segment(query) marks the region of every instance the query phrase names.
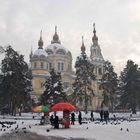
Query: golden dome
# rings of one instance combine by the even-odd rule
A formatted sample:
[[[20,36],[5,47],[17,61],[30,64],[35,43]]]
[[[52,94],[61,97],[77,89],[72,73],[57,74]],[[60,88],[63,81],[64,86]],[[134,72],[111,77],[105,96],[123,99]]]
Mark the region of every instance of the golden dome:
[[[98,44],[98,37],[96,36],[95,23],[93,23],[93,29],[94,27],[93,31],[94,35],[92,38],[93,45],[94,44]]]
[[[57,33],[57,26],[55,26],[55,33],[53,37],[53,41],[52,39],[51,44],[56,43],[62,44],[61,43],[59,39],[59,37]]]

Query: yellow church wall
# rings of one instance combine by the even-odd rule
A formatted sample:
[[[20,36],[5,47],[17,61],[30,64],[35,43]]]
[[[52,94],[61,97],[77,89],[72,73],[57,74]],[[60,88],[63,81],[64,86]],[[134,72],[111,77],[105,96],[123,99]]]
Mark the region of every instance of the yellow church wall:
[[[95,97],[93,97],[92,102],[92,106],[93,110],[96,110],[97,106],[96,107],[97,98]]]
[[[50,73],[46,70],[32,70],[32,73],[35,74],[48,74]]]
[[[38,94],[43,93],[43,92],[45,89],[46,88],[42,86],[41,88],[41,81],[45,83],[46,79],[45,78],[35,77],[33,79],[34,83],[34,87],[33,88],[35,89],[33,89],[36,94]]]

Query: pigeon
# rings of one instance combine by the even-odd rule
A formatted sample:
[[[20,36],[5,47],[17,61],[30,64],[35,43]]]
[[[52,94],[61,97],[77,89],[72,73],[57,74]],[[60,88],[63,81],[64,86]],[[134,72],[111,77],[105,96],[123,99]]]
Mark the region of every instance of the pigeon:
[[[129,129],[127,127],[126,131],[129,132]]]
[[[25,133],[27,133],[27,131],[22,131]]]
[[[15,128],[15,130],[17,130],[19,126],[17,125]]]
[[[3,123],[2,128],[6,127]]]
[[[88,129],[88,128],[89,127],[85,128]]]
[[[45,131],[49,132],[51,130],[48,129]]]
[[[31,128],[31,126],[29,125],[30,130]]]
[[[23,127],[22,130],[26,130],[26,127]]]
[[[24,122],[21,123],[24,124]]]
[[[122,131],[124,129],[122,128],[119,130]]]

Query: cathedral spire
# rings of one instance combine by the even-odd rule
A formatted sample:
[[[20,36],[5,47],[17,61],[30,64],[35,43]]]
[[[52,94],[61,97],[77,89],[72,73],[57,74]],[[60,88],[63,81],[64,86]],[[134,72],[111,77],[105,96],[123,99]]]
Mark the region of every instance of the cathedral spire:
[[[92,38],[92,40],[93,44],[97,45],[98,43],[98,37],[96,35],[95,23],[93,23],[93,34],[94,34]]]
[[[95,24],[94,22],[93,24],[93,31],[95,37],[96,35]]]
[[[39,49],[43,49],[43,45],[42,34],[42,29],[40,32],[40,38],[38,42]]]
[[[82,53],[85,53],[86,48],[85,47],[84,43],[84,39],[82,35],[82,44],[81,49]]]
[[[55,34],[57,34],[57,26],[55,26]]]
[[[32,46],[31,45],[31,49],[30,56],[29,54],[30,60],[32,58],[33,54]]]
[[[59,37],[57,33],[57,26],[55,26],[55,33],[53,37],[53,41],[52,39],[51,44],[56,43],[62,44],[61,43],[59,39]]]

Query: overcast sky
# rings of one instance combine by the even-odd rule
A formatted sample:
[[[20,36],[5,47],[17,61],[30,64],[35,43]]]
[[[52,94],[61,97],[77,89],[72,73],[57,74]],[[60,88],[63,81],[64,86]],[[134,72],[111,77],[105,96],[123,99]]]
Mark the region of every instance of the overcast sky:
[[[25,60],[29,63],[29,54],[32,46],[34,52],[38,47],[38,41],[41,29],[43,32],[44,48],[49,45],[52,39],[54,32],[54,26],[57,25],[58,29],[58,33],[62,44],[71,51],[73,58],[73,65],[74,65],[76,58],[80,53],[81,41],[81,37],[83,34],[87,54],[90,54],[90,48],[92,41],[91,39],[93,35],[93,22],[97,23],[96,24],[96,28],[97,34],[104,59],[109,61],[113,64],[116,71],[117,72],[121,71],[125,66],[128,59],[132,60],[140,66],[140,0],[0,0],[0,45],[5,46],[11,44],[15,50],[16,50],[21,54],[25,54]]]

